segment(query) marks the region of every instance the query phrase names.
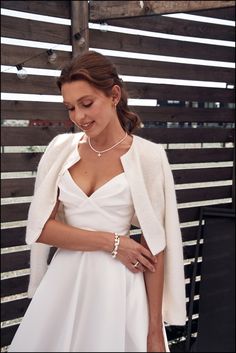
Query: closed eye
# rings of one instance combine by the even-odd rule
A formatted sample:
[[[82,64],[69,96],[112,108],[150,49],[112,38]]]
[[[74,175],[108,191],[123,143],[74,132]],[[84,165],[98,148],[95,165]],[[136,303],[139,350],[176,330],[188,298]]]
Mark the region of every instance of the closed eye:
[[[88,108],[93,104],[92,102],[88,104],[83,104],[83,107]]]

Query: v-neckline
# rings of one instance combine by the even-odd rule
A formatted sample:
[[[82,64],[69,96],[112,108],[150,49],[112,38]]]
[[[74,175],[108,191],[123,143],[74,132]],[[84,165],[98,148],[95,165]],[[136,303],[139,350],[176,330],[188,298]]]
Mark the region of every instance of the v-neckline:
[[[103,184],[92,192],[91,195],[87,195],[77,183],[76,183],[68,169],[66,169],[66,171],[71,180],[77,189],[88,199],[92,198],[96,193],[108,185],[113,181],[119,177],[125,174],[126,173],[122,172],[116,175]]]

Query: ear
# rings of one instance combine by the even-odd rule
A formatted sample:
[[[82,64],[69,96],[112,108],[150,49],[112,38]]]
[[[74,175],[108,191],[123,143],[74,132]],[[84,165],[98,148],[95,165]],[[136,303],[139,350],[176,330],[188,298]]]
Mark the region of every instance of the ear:
[[[115,84],[112,88],[111,92],[112,100],[112,101],[115,106],[119,103],[121,96],[121,90],[120,86],[116,85]]]

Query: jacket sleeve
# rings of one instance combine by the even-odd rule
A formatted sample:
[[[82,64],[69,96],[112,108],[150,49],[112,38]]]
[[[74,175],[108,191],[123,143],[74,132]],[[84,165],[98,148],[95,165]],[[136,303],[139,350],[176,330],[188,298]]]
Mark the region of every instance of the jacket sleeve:
[[[163,298],[163,308],[165,320],[167,322],[171,325],[185,325],[186,319],[186,305],[185,282],[184,266],[182,237],[180,227],[176,196],[174,181],[170,165],[164,148],[161,145],[161,161],[164,180],[164,197],[165,201],[164,218],[165,236],[166,240],[165,259],[164,293]]]
[[[32,298],[47,269],[48,265],[47,262],[51,246],[44,244],[35,242],[30,245],[30,276],[28,288],[28,298]],[[33,199],[35,194],[44,178],[47,172],[48,168],[48,157],[51,148],[55,142],[57,137],[55,137],[49,144],[46,149],[42,156],[38,165],[37,172],[34,189],[34,194]],[[33,215],[29,212],[27,225],[27,229],[30,225],[30,221],[29,217],[37,217],[37,215]]]

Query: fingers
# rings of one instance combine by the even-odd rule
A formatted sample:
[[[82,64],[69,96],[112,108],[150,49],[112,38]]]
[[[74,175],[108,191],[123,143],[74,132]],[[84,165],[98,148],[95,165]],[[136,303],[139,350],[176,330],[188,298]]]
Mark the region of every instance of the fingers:
[[[156,263],[157,261],[156,257],[152,255],[152,254],[149,250],[144,247],[145,246],[140,245],[141,249],[141,253],[146,257],[151,260],[152,263]]]
[[[120,245],[117,257],[131,272],[135,273],[139,272],[143,272],[146,270],[148,270],[152,272],[155,272],[155,265],[154,265],[157,261],[156,257],[152,255],[152,254],[147,248],[133,240],[129,238],[123,237],[121,237]]]
[[[134,266],[133,262],[129,267],[128,265],[129,270],[134,273],[143,272],[145,271],[145,269],[140,262],[137,266]]]
[[[151,262],[144,256],[140,255],[139,258],[138,257],[140,263],[138,267],[142,266],[145,269],[147,269],[151,271],[151,272],[155,272],[155,268],[153,264],[153,262]]]

